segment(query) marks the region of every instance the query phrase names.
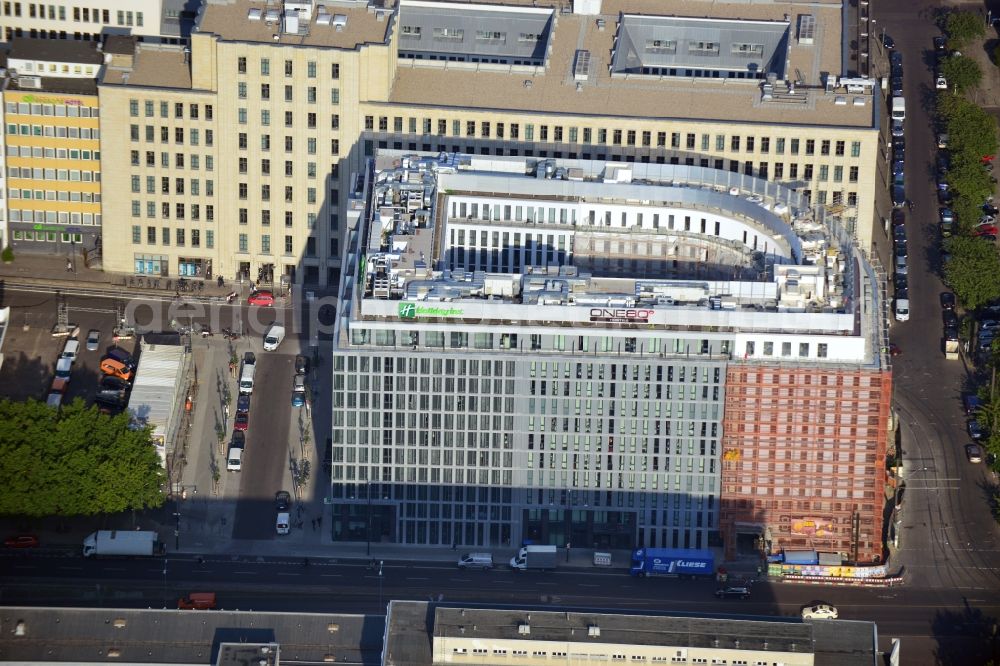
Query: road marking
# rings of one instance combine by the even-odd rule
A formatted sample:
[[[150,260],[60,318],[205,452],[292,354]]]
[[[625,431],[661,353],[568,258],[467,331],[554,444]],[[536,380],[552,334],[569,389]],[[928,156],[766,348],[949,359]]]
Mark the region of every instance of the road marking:
[[[427,577],[407,577],[406,580],[411,580],[415,581],[420,580],[429,580],[429,578]]]
[[[536,584],[541,585],[551,585],[553,586],[557,584],[554,582],[548,582],[540,581]]]
[[[590,584],[580,583],[576,585],[578,586],[576,587],[600,587],[599,585],[595,584]]]
[[[105,571],[125,571],[125,568],[111,567],[103,567],[104,572]]]
[[[249,571],[234,571],[231,573],[235,574],[252,575],[256,573],[257,572]]]
[[[280,576],[296,576],[300,575],[298,573],[286,572],[278,572],[277,575]]]
[[[340,574],[321,574],[321,577],[336,577],[338,578],[343,576]]]
[[[453,579],[448,579],[452,582],[472,582],[472,579],[459,579],[451,578]]]

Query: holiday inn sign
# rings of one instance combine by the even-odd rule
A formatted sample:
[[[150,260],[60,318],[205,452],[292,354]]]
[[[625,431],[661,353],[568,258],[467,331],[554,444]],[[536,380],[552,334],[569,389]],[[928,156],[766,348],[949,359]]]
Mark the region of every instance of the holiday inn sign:
[[[398,316],[403,319],[414,319],[418,317],[457,317],[463,315],[464,310],[460,308],[449,307],[427,306],[418,305],[413,302],[400,302],[398,305]]]

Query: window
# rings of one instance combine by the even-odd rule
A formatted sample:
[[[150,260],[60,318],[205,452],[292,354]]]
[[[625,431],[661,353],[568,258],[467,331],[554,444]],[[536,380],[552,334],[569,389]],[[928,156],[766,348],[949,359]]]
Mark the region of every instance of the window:
[[[340,64],[334,63],[331,67],[331,78],[334,80],[338,80],[340,77]]]
[[[844,156],[845,152],[845,146],[846,142],[841,140],[837,140],[835,146],[835,156]]]
[[[206,230],[206,248],[210,249],[214,248],[214,230]]]
[[[815,155],[815,140],[811,139],[806,139],[805,155]]]
[[[248,252],[248,235],[245,233],[240,233],[238,237],[238,252],[244,253]]]
[[[293,60],[284,60],[284,73],[286,77],[291,77],[293,74]]]
[[[764,47],[763,44],[749,43],[731,43],[731,54],[736,56],[758,58],[763,56]]]
[[[247,58],[242,56],[237,58],[237,68],[238,74],[246,74],[247,70]]]
[[[800,139],[792,138],[790,144],[790,153],[793,155],[798,155],[799,151]]]
[[[289,102],[293,102],[293,86],[289,85],[284,85],[284,101]]]
[[[262,253],[266,254],[270,254],[270,235],[266,234],[261,236],[261,249]]]
[[[830,144],[831,144],[830,140],[821,140],[821,155],[825,155],[825,156],[830,154]]]
[[[829,167],[826,165],[820,165],[819,172],[818,180],[825,183],[829,178]]]
[[[132,240],[133,244],[137,244],[141,243],[141,225],[132,225]]]
[[[132,200],[131,205],[132,217],[141,217],[141,202],[138,200]]]
[[[270,76],[270,63],[268,58],[260,58],[260,74],[263,76]]]
[[[138,100],[133,99],[129,101],[130,116],[134,117],[138,117],[139,113],[139,104]],[[33,7],[35,5],[30,5]]]
[[[769,153],[770,145],[770,137],[762,137],[761,140],[760,151],[763,155]]]
[[[293,250],[293,237],[290,235],[284,235],[284,251],[286,255],[292,254]]]
[[[851,157],[855,157],[855,158],[860,156],[861,145],[861,141],[852,141],[851,148]]]
[[[843,181],[843,166],[836,165],[838,166],[834,166],[833,177],[833,182],[839,183]]]
[[[156,244],[156,227],[152,226],[147,226],[147,244]]]
[[[854,183],[858,182],[859,172],[859,166],[850,166],[849,169],[849,182]]]
[[[776,154],[784,154],[785,150],[785,138],[776,138]]]
[[[746,152],[750,153],[754,152],[755,142],[755,137],[749,135],[746,139]]]
[[[645,41],[645,51],[651,53],[656,53],[671,54],[676,53],[677,44],[676,40],[667,40],[649,39]]]
[[[693,40],[688,42],[688,51],[690,54],[707,55],[719,55],[719,44],[715,42],[705,41],[697,41]]]
[[[307,78],[316,78],[317,74],[317,63],[314,61],[308,61],[307,64]]]

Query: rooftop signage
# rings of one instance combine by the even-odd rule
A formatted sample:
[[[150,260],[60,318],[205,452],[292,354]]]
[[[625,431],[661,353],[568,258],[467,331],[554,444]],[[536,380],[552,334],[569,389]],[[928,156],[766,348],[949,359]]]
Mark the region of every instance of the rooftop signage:
[[[413,302],[399,302],[397,311],[398,315],[401,319],[415,319],[419,317],[460,317],[464,314],[464,310],[460,308],[450,307],[428,306],[419,305]]]
[[[622,323],[648,323],[655,313],[653,309],[619,309],[591,308],[589,315],[590,321],[595,322]]]

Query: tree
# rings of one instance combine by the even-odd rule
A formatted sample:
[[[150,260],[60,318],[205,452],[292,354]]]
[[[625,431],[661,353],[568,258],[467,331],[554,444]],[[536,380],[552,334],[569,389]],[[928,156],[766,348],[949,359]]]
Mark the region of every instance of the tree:
[[[974,40],[983,37],[985,33],[985,24],[983,18],[976,13],[970,12],[952,12],[947,17],[945,24],[945,30],[948,35],[948,46],[954,49],[960,49]]]
[[[0,485],[4,489],[0,496],[0,514],[33,516],[83,516],[157,507],[163,504],[165,475],[158,456],[151,442],[149,428],[130,429],[128,414],[108,417],[79,399],[59,410],[51,409],[46,403],[34,401],[22,402],[0,401]]]
[[[964,56],[946,57],[940,67],[940,72],[946,79],[951,89],[960,93],[978,86],[982,79],[982,72],[977,62],[971,58]]]
[[[975,104],[963,97],[950,94],[942,93],[937,96],[937,108],[939,117],[946,127],[949,135],[949,149],[954,163],[967,157],[974,158],[977,163],[983,155],[991,155],[997,153],[996,119]]]
[[[14,253],[12,247],[8,245],[0,253],[0,260],[6,263],[11,263],[14,259]]]
[[[955,236],[946,241],[945,246],[951,257],[944,269],[946,282],[951,287],[966,309],[973,310],[1000,297],[1000,282],[997,278],[1000,273],[1000,255],[997,251],[995,244],[968,236]]]

